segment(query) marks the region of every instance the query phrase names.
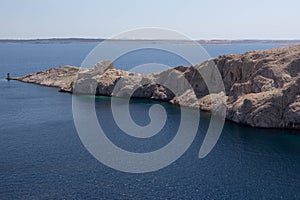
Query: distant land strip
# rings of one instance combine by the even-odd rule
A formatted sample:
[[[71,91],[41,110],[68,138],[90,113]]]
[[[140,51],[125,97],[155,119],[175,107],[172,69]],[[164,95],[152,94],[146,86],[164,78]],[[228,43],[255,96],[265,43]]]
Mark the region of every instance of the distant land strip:
[[[0,44],[96,44],[104,41],[108,42],[117,43],[165,43],[188,44],[194,44],[194,42],[196,42],[203,45],[215,45],[238,44],[249,44],[253,43],[262,44],[285,44],[289,45],[294,44],[300,44],[300,40],[197,40],[193,41],[187,40],[163,40],[143,39],[139,39],[135,40],[131,39],[100,39],[78,38],[51,38],[49,39],[0,39]]]

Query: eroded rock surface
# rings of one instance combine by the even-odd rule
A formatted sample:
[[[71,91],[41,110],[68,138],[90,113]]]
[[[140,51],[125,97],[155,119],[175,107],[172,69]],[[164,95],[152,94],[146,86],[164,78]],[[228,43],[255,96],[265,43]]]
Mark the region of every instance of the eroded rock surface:
[[[165,101],[190,107],[198,107],[203,110],[211,110],[214,104],[226,104],[227,110],[226,118],[235,122],[257,127],[274,128],[293,128],[300,129],[300,45],[260,51],[251,51],[244,54],[225,55],[211,60],[195,66],[185,67],[181,66],[158,73],[143,75],[120,70],[114,68],[112,62],[106,61],[97,63],[93,69],[79,69],[78,67],[68,66],[56,68],[19,78],[20,81],[54,87],[58,87],[63,91],[80,94],[90,94],[127,97],[144,98]],[[220,86],[216,85],[214,90],[209,94],[207,86],[207,82],[214,84],[216,78],[209,74],[205,75],[206,83],[198,71],[210,69],[212,63],[214,63],[220,72],[224,85],[225,91],[219,90]]]

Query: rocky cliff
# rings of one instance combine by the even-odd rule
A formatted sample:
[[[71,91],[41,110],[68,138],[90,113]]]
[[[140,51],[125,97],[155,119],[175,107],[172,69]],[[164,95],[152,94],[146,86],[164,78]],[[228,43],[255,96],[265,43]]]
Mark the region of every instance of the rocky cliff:
[[[238,123],[245,124],[256,127],[273,128],[291,128],[300,129],[300,45],[285,47],[268,50],[248,52],[240,55],[224,55],[198,65],[187,67],[180,66],[175,68],[158,73],[143,75],[120,70],[114,68],[112,63],[107,61],[97,63],[93,69],[81,69],[77,67],[65,66],[17,78],[20,81],[55,87],[59,87],[61,91],[82,94],[90,94],[142,98],[158,100],[191,107],[199,107],[203,110],[210,110],[212,106],[211,99],[215,99],[216,96],[223,96],[226,101],[216,102],[219,104],[225,104],[227,107],[227,119],[231,120]],[[210,67],[211,61],[215,64],[220,72],[225,88],[225,92],[215,90],[213,94],[209,94],[205,81],[198,71]],[[209,79],[213,81],[213,77]]]

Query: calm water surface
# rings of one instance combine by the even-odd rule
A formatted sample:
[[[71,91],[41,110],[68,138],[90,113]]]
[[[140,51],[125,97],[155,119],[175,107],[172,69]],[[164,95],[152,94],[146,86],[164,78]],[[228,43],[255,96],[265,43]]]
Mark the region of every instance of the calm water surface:
[[[79,199],[86,198],[129,199],[133,198],[140,199],[166,198],[195,199],[300,199],[300,131],[259,129],[242,126],[230,122],[226,123],[219,141],[211,153],[203,159],[198,159],[198,154],[209,120],[209,113],[201,113],[201,119],[199,131],[193,143],[186,153],[178,160],[169,166],[156,172],[141,174],[128,174],[111,169],[100,163],[89,154],[80,141],[74,126],[71,107],[72,99],[70,94],[57,93],[57,89],[4,80],[7,71],[11,72],[15,77],[62,65],[79,65],[94,45],[73,44],[63,45],[0,45],[0,111],[0,199],[47,199],[52,198]],[[180,118],[180,111],[178,107],[161,102],[168,114],[168,122],[163,130],[163,136],[148,142],[126,138],[112,120],[109,97],[100,97],[95,100],[99,118],[110,135],[110,139],[123,148],[135,151],[142,151],[160,148],[174,137]],[[241,53],[248,50],[269,48],[277,45],[268,45],[247,44],[239,45],[209,46],[205,47],[212,57],[229,53]],[[148,108],[156,102],[144,100],[131,100],[131,113],[136,123],[143,125],[149,124]],[[120,68],[140,62],[141,56],[120,60],[115,64]],[[171,61],[153,53],[155,58],[170,65],[185,64],[175,58]]]

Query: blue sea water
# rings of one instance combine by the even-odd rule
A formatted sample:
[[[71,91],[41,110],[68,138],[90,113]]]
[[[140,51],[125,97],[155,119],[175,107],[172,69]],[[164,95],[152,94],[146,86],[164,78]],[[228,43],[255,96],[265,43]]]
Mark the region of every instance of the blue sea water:
[[[13,76],[20,76],[31,73],[62,65],[79,65],[95,45],[88,44],[20,44],[8,45],[0,45],[0,89],[1,93],[0,102],[0,199],[158,199],[300,199],[300,132],[295,130],[258,129],[239,125],[226,121],[221,137],[211,153],[203,159],[198,159],[198,153],[210,118],[208,113],[201,113],[201,121],[197,135],[193,143],[181,158],[167,167],[155,172],[140,174],[129,174],[112,169],[98,162],[84,147],[79,138],[74,125],[72,113],[72,96],[68,94],[58,93],[57,89],[5,80],[6,73],[10,72]],[[172,138],[177,130],[180,117],[180,111],[178,107],[164,103],[159,103],[166,108],[168,116],[168,122],[163,130],[165,134],[162,138],[156,138],[152,141],[131,140],[124,136],[115,124],[111,115],[110,98],[106,97],[98,97],[96,101],[96,109],[105,129],[113,134],[108,137],[118,145],[133,151],[148,151],[160,148]],[[155,52],[139,52],[136,56],[129,56],[116,62],[116,66],[123,69],[130,66],[154,60],[173,66],[187,64],[181,58],[164,56]],[[222,54],[241,53],[251,50],[272,48],[278,46],[271,44],[241,44],[237,45],[220,45],[204,46],[213,58]],[[136,123],[143,125],[149,124],[148,107],[158,102],[137,99],[131,101],[131,114]],[[152,57],[147,61],[149,53]]]

